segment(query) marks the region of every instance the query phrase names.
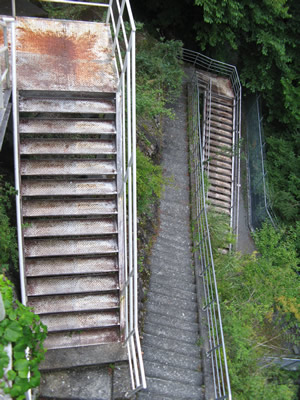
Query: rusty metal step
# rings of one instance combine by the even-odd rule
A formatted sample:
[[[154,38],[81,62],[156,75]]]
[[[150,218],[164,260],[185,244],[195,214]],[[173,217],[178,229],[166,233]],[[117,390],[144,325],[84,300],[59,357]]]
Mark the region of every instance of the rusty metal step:
[[[106,328],[98,329],[92,329],[80,331],[51,332],[48,335],[44,343],[45,348],[50,349],[70,348],[83,346],[87,346],[106,343],[116,342],[120,340],[119,327],[115,327]]]
[[[33,217],[66,216],[87,216],[116,214],[117,212],[116,200],[112,199],[98,199],[96,200],[92,199],[74,200],[76,199],[68,200],[54,200],[46,199],[42,200],[30,199],[24,199],[22,208],[23,212],[23,217]]]
[[[64,220],[60,219],[56,220],[27,220],[23,231],[24,237],[28,238],[39,237],[49,237],[72,236],[101,235],[116,234],[118,231],[116,217],[104,217],[96,219],[86,219]]]
[[[91,179],[79,180],[72,180],[74,181],[66,180],[24,180],[22,184],[21,192],[22,196],[79,196],[102,195],[109,195],[116,194],[116,181],[111,179],[107,180],[89,180]]]
[[[222,107],[220,108],[218,104],[212,103],[211,104],[211,113],[215,115],[216,114],[219,116],[232,121],[233,116],[232,115],[232,110],[230,107],[223,109]]]
[[[211,117],[211,120],[227,125],[231,127],[232,127],[233,123],[231,118],[222,117],[218,112],[211,112],[210,119]]]
[[[96,98],[84,99],[75,99],[55,97],[50,98],[32,97],[26,97],[20,96],[19,103],[19,112],[43,112],[76,113],[85,113],[110,114],[115,113],[115,104],[113,100],[110,100],[101,98],[95,99]],[[24,94],[26,95],[26,91]]]
[[[231,155],[226,154],[226,153],[221,151],[220,149],[215,147],[211,145],[211,141],[209,149],[210,151],[209,153],[211,158],[217,159],[224,162],[229,164],[230,166],[232,163],[232,159]],[[205,151],[209,150],[206,147]]]
[[[109,291],[115,291],[119,289],[117,274],[110,276],[95,275],[87,276],[70,276],[48,277],[43,277],[27,278],[27,295],[30,296],[60,295],[73,294],[78,294]]]
[[[220,171],[219,169],[214,167],[215,166],[210,166],[209,177],[209,179],[215,179],[221,182],[223,182],[229,184],[231,187],[232,178],[231,174],[224,175],[223,170]]]
[[[214,138],[219,141],[223,143],[223,142],[228,144],[232,145],[232,132],[229,132],[222,129],[217,128],[213,126],[210,127],[211,138]]]
[[[218,140],[213,139],[217,136],[215,134],[213,135],[211,131],[210,144],[210,146],[214,146],[218,151],[231,152],[232,150],[232,145],[227,143],[223,143]]]
[[[229,197],[230,199],[231,195],[231,190],[223,187],[221,187],[218,185],[210,184],[209,189],[210,192],[214,192],[222,194]],[[211,184],[211,179],[210,182]]]
[[[230,205],[227,204],[227,203],[217,199],[213,198],[209,198],[209,202],[214,206],[221,208],[222,210],[226,210],[228,214],[229,213],[230,215],[230,209],[231,209]]]
[[[228,136],[232,136],[232,127],[228,125],[223,123],[224,122],[220,122],[211,119],[210,123],[210,127],[218,128],[219,129],[223,131],[228,132],[227,135]]]
[[[48,332],[53,332],[71,330],[82,330],[84,329],[117,326],[119,325],[119,311],[101,311],[99,312],[73,313],[71,314],[58,314],[42,315],[41,320],[48,328]]]
[[[118,271],[118,266],[117,257],[113,256],[109,257],[97,257],[93,258],[79,257],[70,257],[66,258],[60,257],[55,258],[51,257],[49,258],[27,259],[25,267],[25,273],[27,277],[47,276],[85,274],[100,274],[110,273]]]
[[[233,98],[231,97],[229,97],[212,92],[211,97],[211,101],[215,103],[227,106],[232,108],[233,100]]]
[[[115,144],[113,140],[99,140],[88,139],[84,140],[60,139],[42,139],[33,138],[29,139],[22,139],[20,143],[20,155],[62,155],[97,154],[116,154],[116,149]]]
[[[115,133],[115,122],[112,120],[86,119],[65,119],[67,118],[59,119],[31,119],[21,118],[19,124],[19,132],[26,134],[32,133],[33,134],[90,134],[110,134]]]
[[[34,312],[38,314],[60,313],[98,310],[115,309],[119,309],[119,297],[118,293],[97,293],[95,294],[59,295],[35,297],[29,297],[28,300],[27,305],[34,308]]]
[[[228,173],[229,170],[231,175],[232,167],[231,163],[222,162],[216,157],[211,156],[211,157],[209,161],[209,165],[211,166],[213,165],[220,168],[224,169],[224,173]]]
[[[229,105],[222,104],[216,101],[215,102],[213,98],[211,102],[211,106],[213,109],[217,109],[218,111],[227,113],[231,115],[232,115],[233,110],[232,105],[228,106]]]
[[[223,180],[223,176],[218,176],[218,179],[216,178],[217,174],[212,174],[211,172],[209,175],[209,179],[210,187],[214,187],[214,186],[226,189],[227,190],[231,193],[231,181],[230,183]]]
[[[222,178],[224,181],[231,182],[232,180],[232,175],[231,170],[227,169],[222,168],[224,167],[219,167],[215,165],[210,163],[209,168],[209,179],[211,175],[212,177],[211,173],[216,173],[222,176]]]
[[[20,169],[21,175],[34,176],[49,175],[53,176],[74,175],[116,175],[116,164],[115,160],[102,160],[98,159],[88,160],[76,160],[64,159],[62,160],[56,159],[52,160],[22,160]]]
[[[62,256],[87,255],[95,255],[99,254],[101,255],[117,253],[118,251],[117,238],[103,238],[89,239],[26,239],[24,245],[24,249],[25,257],[39,257]]]
[[[210,190],[208,192],[208,198],[211,199],[219,200],[224,202],[225,204],[226,202],[226,206],[229,207],[231,206],[231,196],[229,195],[225,195],[219,192],[213,191],[212,191],[210,187]]]

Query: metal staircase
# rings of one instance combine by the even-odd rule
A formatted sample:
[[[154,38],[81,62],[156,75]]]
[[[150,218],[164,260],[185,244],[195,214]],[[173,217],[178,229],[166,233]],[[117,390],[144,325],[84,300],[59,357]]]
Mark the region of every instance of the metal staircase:
[[[117,172],[115,116],[115,106],[114,99],[100,98],[83,98],[73,92],[71,97],[55,95],[50,97],[43,93],[33,96],[24,92],[19,101],[19,110],[21,114],[19,123],[20,143],[20,162],[25,268],[28,304],[34,308],[48,328],[49,335],[45,344],[48,349],[66,347],[70,347],[120,341],[120,329],[119,288],[118,235]]]
[[[232,218],[230,224],[232,228],[233,193],[234,171],[234,160],[233,155],[235,143],[235,139],[233,130],[234,122],[234,96],[228,84],[224,78],[220,78],[211,74],[206,74],[202,72],[196,71],[199,88],[203,93],[203,130],[202,135],[204,167],[209,179],[209,184],[208,197],[209,203],[213,205],[216,211],[227,214]]]
[[[13,0],[13,17],[4,17],[3,21],[8,24],[8,46],[10,54],[13,113],[15,170],[18,240],[22,303],[34,308],[48,328],[49,333],[45,345],[48,351],[40,369],[47,370],[109,363],[128,360],[133,393],[146,387],[138,328],[137,277],[136,159],[135,82],[135,26],[128,0],[112,0],[108,3],[85,3],[88,5],[103,8],[106,12],[106,23],[16,17],[15,5]],[[75,5],[79,3],[71,0],[52,0]],[[129,21],[131,31],[126,30],[124,19]]]

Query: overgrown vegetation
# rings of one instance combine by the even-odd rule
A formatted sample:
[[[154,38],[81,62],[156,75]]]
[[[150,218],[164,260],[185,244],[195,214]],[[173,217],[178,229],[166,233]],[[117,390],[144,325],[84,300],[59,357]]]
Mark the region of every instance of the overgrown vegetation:
[[[276,230],[266,223],[261,230],[256,232],[254,238],[258,251],[250,255],[242,255],[238,253],[233,253],[225,255],[218,252],[221,237],[225,238],[226,231],[222,224],[217,224],[212,235],[212,241],[218,285],[230,376],[234,399],[241,400],[254,400],[258,399],[267,400],[295,400],[297,388],[295,382],[297,374],[281,370],[277,367],[264,368],[264,357],[278,355],[276,356],[291,355],[291,344],[300,345],[299,334],[300,312],[299,293],[299,276],[295,273],[298,269],[298,261],[296,247],[296,235],[291,231],[286,229]],[[213,219],[215,223],[219,216],[215,215]]]
[[[30,389],[39,386],[40,382],[40,373],[38,369],[40,362],[43,360],[45,351],[43,345],[47,332],[46,326],[41,323],[39,316],[33,313],[30,309],[14,299],[13,295],[12,284],[4,275],[0,275],[0,291],[2,295],[6,313],[6,317],[0,323],[0,378],[2,381],[0,387],[4,392],[17,400],[25,399],[25,393]],[[6,352],[5,348],[10,342],[12,345],[12,369],[9,369],[5,375],[4,372],[9,363],[9,358]],[[28,351],[29,359],[26,358],[26,351]]]

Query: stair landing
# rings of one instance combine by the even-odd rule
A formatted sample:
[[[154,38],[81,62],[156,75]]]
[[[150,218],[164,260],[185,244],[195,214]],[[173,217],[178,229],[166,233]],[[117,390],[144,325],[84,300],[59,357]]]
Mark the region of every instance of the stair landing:
[[[117,78],[112,51],[112,42],[109,24],[78,21],[54,20],[41,18],[19,17],[16,20],[17,75],[19,90],[47,90],[70,92],[116,92]]]

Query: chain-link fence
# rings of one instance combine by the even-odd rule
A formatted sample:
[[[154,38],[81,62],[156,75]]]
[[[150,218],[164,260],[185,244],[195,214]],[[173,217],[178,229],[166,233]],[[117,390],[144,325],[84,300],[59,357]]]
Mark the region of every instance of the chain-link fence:
[[[275,217],[270,206],[268,193],[266,172],[264,164],[265,160],[265,144],[262,123],[262,116],[259,96],[252,96],[246,103],[246,122],[248,163],[247,167],[248,179],[249,220],[249,224],[252,231],[261,227],[263,222],[269,220],[275,227]]]

